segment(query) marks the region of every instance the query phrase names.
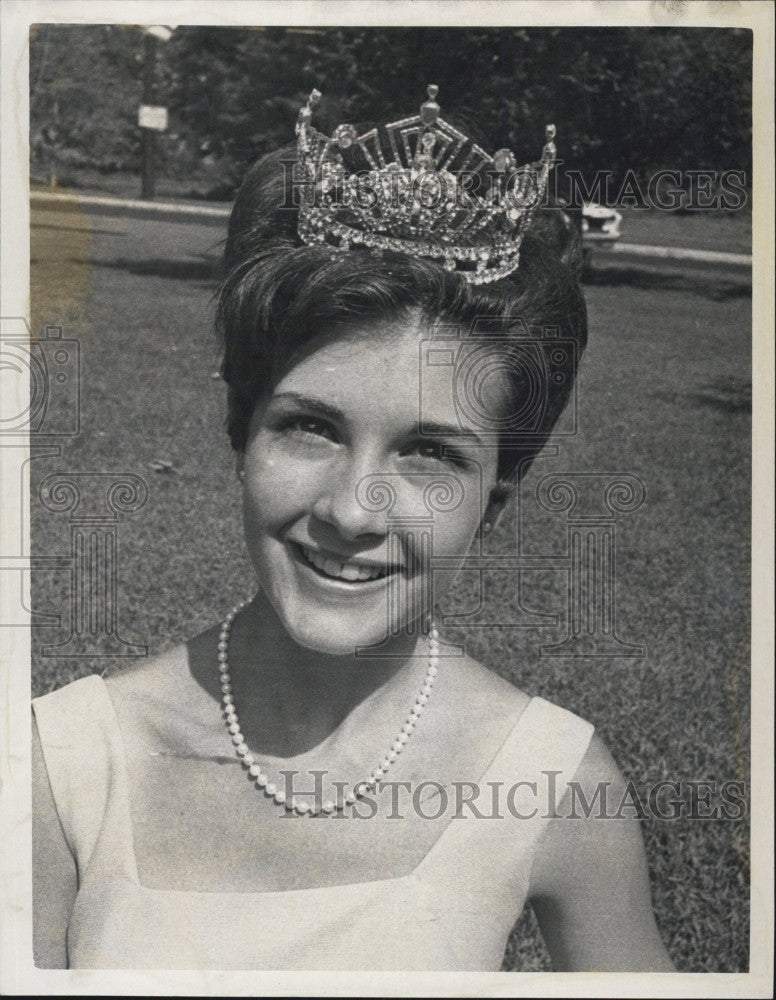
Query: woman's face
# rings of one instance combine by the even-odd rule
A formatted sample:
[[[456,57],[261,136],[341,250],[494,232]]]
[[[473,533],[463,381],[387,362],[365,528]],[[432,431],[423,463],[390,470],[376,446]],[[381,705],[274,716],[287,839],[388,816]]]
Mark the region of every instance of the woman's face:
[[[366,324],[313,350],[289,371],[254,412],[241,464],[244,475],[244,522],[247,545],[261,585],[291,638],[304,647],[340,656],[377,643],[430,610],[427,587],[433,581],[433,602],[442,598],[480,526],[489,494],[496,480],[497,451],[475,426],[460,422],[451,389],[452,368],[421,369],[421,340],[432,336],[430,329],[412,320]],[[505,397],[504,387],[491,381],[487,405],[498,414]],[[429,561],[446,556],[444,571]]]

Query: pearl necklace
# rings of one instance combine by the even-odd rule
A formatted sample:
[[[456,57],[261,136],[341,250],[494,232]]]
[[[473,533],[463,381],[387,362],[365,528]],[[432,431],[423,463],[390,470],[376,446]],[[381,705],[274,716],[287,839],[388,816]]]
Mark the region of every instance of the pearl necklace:
[[[235,617],[248,601],[234,607],[228,614],[221,627],[218,644],[218,664],[222,691],[223,713],[236,753],[259,790],[289,811],[301,815],[331,814],[353,804],[381,781],[395,762],[409,740],[429,698],[438,669],[439,649],[439,637],[436,628],[432,625],[429,632],[429,662],[424,682],[407,718],[382,761],[370,774],[368,778],[356,783],[352,790],[337,800],[328,799],[312,806],[307,802],[292,796],[289,800],[285,792],[272,781],[251,752],[244,739],[235,707],[228,664],[228,646],[231,627]]]

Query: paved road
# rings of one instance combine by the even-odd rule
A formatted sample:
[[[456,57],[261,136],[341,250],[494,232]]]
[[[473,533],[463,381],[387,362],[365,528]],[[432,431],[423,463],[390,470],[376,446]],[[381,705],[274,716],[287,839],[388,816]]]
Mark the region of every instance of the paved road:
[[[620,208],[623,218],[622,243],[630,243],[692,248],[710,251],[752,254],[752,228],[751,207],[747,204],[734,211],[707,212],[701,211],[678,213],[628,208]],[[132,202],[134,214],[158,214],[164,204],[173,205],[179,213],[191,212],[195,215],[208,215],[215,226],[229,211],[228,203],[178,199],[173,202],[162,197],[153,202],[142,202],[136,199],[120,199],[126,205]],[[88,199],[100,214],[115,214],[116,197],[95,192],[64,195],[44,189],[36,189],[31,197],[40,203],[75,197]]]
[[[751,218],[747,212],[673,214],[625,210],[623,237],[615,244],[593,239],[588,241],[595,266],[637,266],[649,271],[658,268],[676,267],[686,269],[725,270],[736,275],[738,281],[751,280]],[[63,194],[36,190],[31,196],[34,210],[43,212],[59,208],[65,211],[81,209],[93,218],[129,218],[155,221],[201,223],[223,231],[230,208],[222,203],[191,203],[118,199],[108,196]]]

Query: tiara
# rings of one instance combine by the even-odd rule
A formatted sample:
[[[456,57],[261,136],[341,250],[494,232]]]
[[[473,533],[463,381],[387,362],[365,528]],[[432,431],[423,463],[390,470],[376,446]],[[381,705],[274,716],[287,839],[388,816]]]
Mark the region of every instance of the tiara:
[[[546,125],[546,141],[539,161],[518,168],[512,150],[500,149],[491,157],[481,147],[440,117],[437,86],[431,84],[418,114],[360,134],[352,124],[340,124],[329,137],[314,129],[310,121],[322,95],[314,89],[299,113],[296,128],[299,167],[301,174],[298,235],[307,245],[323,245],[335,251],[348,251],[355,245],[434,259],[475,285],[504,278],[518,268],[521,243],[538,205],[542,202],[556,154],[554,125]]]

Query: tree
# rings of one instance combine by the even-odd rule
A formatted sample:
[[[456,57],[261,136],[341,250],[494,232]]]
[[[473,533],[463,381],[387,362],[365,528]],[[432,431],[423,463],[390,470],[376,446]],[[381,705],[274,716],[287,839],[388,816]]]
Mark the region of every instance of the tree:
[[[612,170],[617,183],[631,169],[642,182],[657,169],[751,169],[751,31],[732,29],[623,28],[228,28],[178,27],[160,59],[160,92],[170,111],[170,129],[159,142],[163,171],[183,177],[217,177],[221,195],[229,198],[249,162],[268,150],[292,141],[295,116],[313,86],[325,94],[317,120],[324,130],[343,122],[381,122],[412,113],[424,101],[426,84],[437,83],[442,111],[490,150],[508,145],[522,161],[538,157],[546,122],[558,125],[558,150],[565,163],[591,177],[598,170]],[[39,25],[31,35],[31,130],[34,160],[100,169],[137,169],[139,141],[136,114],[140,91],[140,30],[121,26]]]

